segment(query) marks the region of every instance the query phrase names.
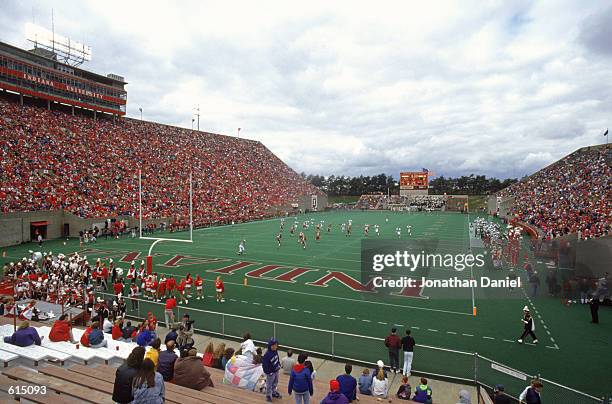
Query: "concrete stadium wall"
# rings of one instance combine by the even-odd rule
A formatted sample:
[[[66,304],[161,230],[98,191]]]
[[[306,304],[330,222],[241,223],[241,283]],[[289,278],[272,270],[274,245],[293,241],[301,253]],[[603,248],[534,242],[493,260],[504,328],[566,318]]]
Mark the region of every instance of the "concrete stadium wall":
[[[511,211],[514,205],[514,198],[510,197],[502,198],[499,207],[499,217],[501,218],[508,219]],[[487,204],[489,214],[495,214],[497,211],[497,196],[493,195],[489,197]]]

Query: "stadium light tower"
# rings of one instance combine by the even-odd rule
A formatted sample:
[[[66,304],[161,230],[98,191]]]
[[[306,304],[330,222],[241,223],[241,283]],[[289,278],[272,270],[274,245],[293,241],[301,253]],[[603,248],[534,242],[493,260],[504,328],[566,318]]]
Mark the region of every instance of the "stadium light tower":
[[[237,128],[237,137],[240,138],[240,134],[241,128],[239,128],[241,127]]]
[[[194,108],[194,111],[196,111],[195,115],[197,118],[197,129],[199,132],[200,128],[199,126],[200,120],[200,108],[198,104],[197,108]]]
[[[143,111],[142,107],[139,107],[140,117],[141,122],[143,118]]]

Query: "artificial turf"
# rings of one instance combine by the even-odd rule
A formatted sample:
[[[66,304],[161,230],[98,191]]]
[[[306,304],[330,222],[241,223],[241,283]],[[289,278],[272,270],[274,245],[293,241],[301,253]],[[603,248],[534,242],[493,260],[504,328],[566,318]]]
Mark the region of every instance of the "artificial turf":
[[[591,325],[587,305],[561,305],[558,298],[540,297],[528,302],[525,290],[500,290],[494,297],[482,289],[473,291],[478,314],[473,316],[472,291],[468,289],[451,298],[436,290],[424,289],[422,298],[395,296],[377,296],[353,290],[333,279],[326,287],[311,284],[332,271],[342,272],[359,281],[361,277],[361,244],[364,224],[380,225],[380,239],[397,239],[395,227],[402,227],[402,239],[433,241],[436,252],[453,254],[467,251],[470,245],[467,222],[475,217],[457,213],[415,213],[336,211],[298,216],[300,226],[292,238],[288,230],[295,220],[292,216],[286,219],[281,248],[277,246],[274,237],[279,230],[279,219],[194,230],[192,243],[160,242],[153,250],[154,271],[179,276],[199,273],[205,280],[204,288],[206,297],[203,301],[190,299],[187,309],[195,320],[197,329],[236,336],[249,330],[257,340],[265,340],[275,332],[282,345],[367,362],[382,359],[387,362],[385,347],[380,340],[389,333],[391,327],[397,327],[400,336],[408,326],[418,344],[478,354],[519,370],[529,375],[537,375],[596,396],[609,395],[611,359],[609,347],[612,318],[607,307],[600,308],[600,325]],[[473,379],[474,358],[469,355],[417,347],[413,366],[416,371]],[[153,241],[126,238],[118,240],[103,240],[84,246],[90,264],[98,257],[114,259],[116,264],[124,257],[143,259]],[[478,359],[479,378],[491,386],[503,382],[514,396],[527,382],[493,369],[488,361]],[[537,345],[515,343],[522,330],[522,309],[527,303],[536,311],[536,332],[541,342]],[[240,262],[251,263],[235,272],[221,274],[226,286],[225,303],[218,303],[213,299],[215,271]],[[323,223],[320,242],[315,242],[313,226],[307,230],[307,248],[303,249],[296,241],[302,222],[308,219]],[[78,240],[46,241],[42,250],[67,253],[79,250]],[[8,255],[3,261],[19,259],[32,247],[32,243],[5,249]],[[273,279],[295,268],[309,269],[290,283]],[[152,309],[163,320],[163,307],[149,303],[142,303],[139,314]],[[265,268],[260,277],[247,277],[248,286],[244,285],[245,274],[267,265],[278,265],[275,269]],[[351,219],[354,233],[348,238],[340,231],[340,224]],[[577,396],[562,397],[560,391],[554,391],[554,402],[580,402]],[[455,275],[434,267],[427,275],[432,278],[442,278]],[[506,272],[487,269],[487,277],[504,278]],[[239,240],[246,240],[246,254],[238,256],[237,251]],[[152,236],[186,238],[186,233],[163,233]],[[407,224],[412,225],[412,237],[406,234]],[[275,325],[241,317],[273,321]],[[464,271],[458,277],[469,278],[471,273]],[[243,317],[223,316],[208,312],[224,313]],[[333,224],[332,232],[327,232],[327,224]],[[371,227],[369,238],[377,238]],[[545,262],[536,266],[545,271]],[[473,247],[474,253],[482,252],[481,248]],[[129,263],[118,263],[126,270]]]

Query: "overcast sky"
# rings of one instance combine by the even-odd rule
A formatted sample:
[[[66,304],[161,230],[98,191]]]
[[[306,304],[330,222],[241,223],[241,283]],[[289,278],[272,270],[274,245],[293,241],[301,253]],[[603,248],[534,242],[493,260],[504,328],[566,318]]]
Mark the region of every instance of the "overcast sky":
[[[240,126],[242,136],[259,140],[297,171],[320,174],[370,175],[384,172],[398,177],[399,171],[427,168],[439,175],[483,174],[505,178],[527,175],[582,146],[606,142],[601,132],[612,120],[612,4],[608,1],[527,1],[383,2],[293,1],[205,2],[53,1],[56,32],[91,45],[94,59],[83,67],[101,74],[114,73],[124,76],[128,84],[127,116],[138,117],[142,106],[145,119],[190,128],[195,105],[200,107],[200,129],[234,136]],[[51,29],[51,1],[3,0],[0,15],[0,40],[26,48],[24,24],[32,21]]]

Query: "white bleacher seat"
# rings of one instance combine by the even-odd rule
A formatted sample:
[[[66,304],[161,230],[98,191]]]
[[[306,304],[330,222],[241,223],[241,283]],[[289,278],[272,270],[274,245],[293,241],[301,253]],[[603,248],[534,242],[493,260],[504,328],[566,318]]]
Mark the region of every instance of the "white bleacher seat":
[[[105,338],[107,341],[107,348],[86,348],[95,352],[97,357],[99,357],[107,361],[114,357],[117,357],[122,359],[126,359],[131,352],[131,348],[126,354],[125,350],[120,349],[118,352],[115,347],[116,346],[111,344],[112,338],[109,334],[104,334]],[[83,334],[85,330],[73,328],[73,334],[75,339],[79,340]]]
[[[19,357],[17,354],[5,351],[0,350],[0,362],[2,362],[4,363],[4,367],[6,367],[10,361],[15,359]]]
[[[81,347],[80,346],[78,350],[75,345],[67,341],[59,342],[53,342],[48,339],[48,336],[50,331],[50,327],[38,327],[37,329],[40,336],[46,337],[42,341],[42,346],[47,348],[70,354],[75,358],[81,359],[86,363],[96,356],[95,349],[90,349],[85,347]],[[106,360],[108,359],[102,358]]]
[[[21,347],[3,342],[3,337],[13,335],[13,325],[0,326],[0,338],[2,341],[0,344],[0,350],[10,352],[34,361],[37,365],[37,362],[47,357],[56,359],[63,363],[72,356],[68,353],[62,352],[36,345],[25,347]]]

